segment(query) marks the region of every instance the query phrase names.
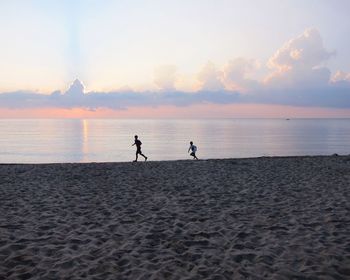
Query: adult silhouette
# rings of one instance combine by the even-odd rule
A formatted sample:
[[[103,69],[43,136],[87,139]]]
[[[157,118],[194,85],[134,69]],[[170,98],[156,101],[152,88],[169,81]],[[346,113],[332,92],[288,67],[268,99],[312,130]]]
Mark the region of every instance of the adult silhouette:
[[[138,156],[139,154],[145,158],[145,162],[148,159],[147,156],[146,156],[142,153],[141,148],[142,142],[139,140],[137,135],[134,136],[135,140],[134,144],[132,144],[132,146],[136,145],[137,148],[136,153],[136,160],[135,158],[134,162],[137,162],[138,158]]]

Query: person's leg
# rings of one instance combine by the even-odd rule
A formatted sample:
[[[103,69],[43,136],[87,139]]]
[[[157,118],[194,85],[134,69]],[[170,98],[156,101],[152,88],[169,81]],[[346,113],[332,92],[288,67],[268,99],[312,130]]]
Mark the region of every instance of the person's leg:
[[[145,162],[147,160],[147,156],[145,156],[145,155],[141,153],[142,154],[139,154],[145,158]]]
[[[137,162],[138,158],[138,152],[136,152],[136,157],[135,162]]]

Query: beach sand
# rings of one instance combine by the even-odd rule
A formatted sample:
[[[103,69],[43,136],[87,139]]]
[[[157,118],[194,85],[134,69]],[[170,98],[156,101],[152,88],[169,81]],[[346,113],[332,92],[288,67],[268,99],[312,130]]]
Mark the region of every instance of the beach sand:
[[[0,279],[343,279],[350,279],[350,156],[295,157],[159,162],[117,163],[0,165]]]

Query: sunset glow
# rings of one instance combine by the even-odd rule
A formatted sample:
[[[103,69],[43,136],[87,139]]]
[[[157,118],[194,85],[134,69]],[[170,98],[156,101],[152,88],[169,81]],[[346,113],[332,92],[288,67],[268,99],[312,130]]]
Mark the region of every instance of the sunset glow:
[[[293,1],[235,1],[222,0],[216,1],[128,1],[48,1],[36,0],[24,1],[14,0],[0,2],[0,37],[4,39],[0,47],[0,114],[2,118],[36,117],[45,118],[158,117],[307,117],[347,117],[350,106],[350,54],[347,50],[349,29],[347,10],[350,10],[350,3],[345,0],[330,2],[325,0]]]
[[[270,105],[251,104],[237,105],[211,105],[196,105],[188,107],[163,106],[155,108],[141,107],[124,110],[99,109],[95,111],[91,111],[79,108],[71,109],[54,109],[56,108],[15,110],[4,109],[0,110],[0,118],[62,118],[73,119],[106,118],[172,118],[350,118],[350,111],[347,109],[331,109]],[[88,129],[85,125],[84,130]]]

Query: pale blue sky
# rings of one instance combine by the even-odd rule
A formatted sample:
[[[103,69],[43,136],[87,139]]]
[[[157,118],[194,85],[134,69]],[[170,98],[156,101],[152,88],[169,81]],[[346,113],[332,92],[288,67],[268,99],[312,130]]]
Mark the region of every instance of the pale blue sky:
[[[207,61],[211,61],[220,68],[230,60],[239,57],[258,60],[262,66],[255,74],[260,77],[267,75],[269,70],[265,66],[269,58],[288,41],[303,33],[305,29],[312,27],[317,29],[323,39],[325,49],[336,52],[335,56],[324,62],[333,75],[339,69],[350,73],[350,22],[348,14],[350,10],[350,0],[247,0],[243,1],[227,0],[178,0],[174,1],[162,0],[143,1],[139,0],[20,0],[0,0],[0,91],[23,89],[36,90],[47,92],[65,88],[69,82],[78,77],[91,90],[108,90],[128,86],[138,89],[153,89],[154,68],[164,64],[176,65],[179,73],[185,82],[195,79],[196,75]]]

